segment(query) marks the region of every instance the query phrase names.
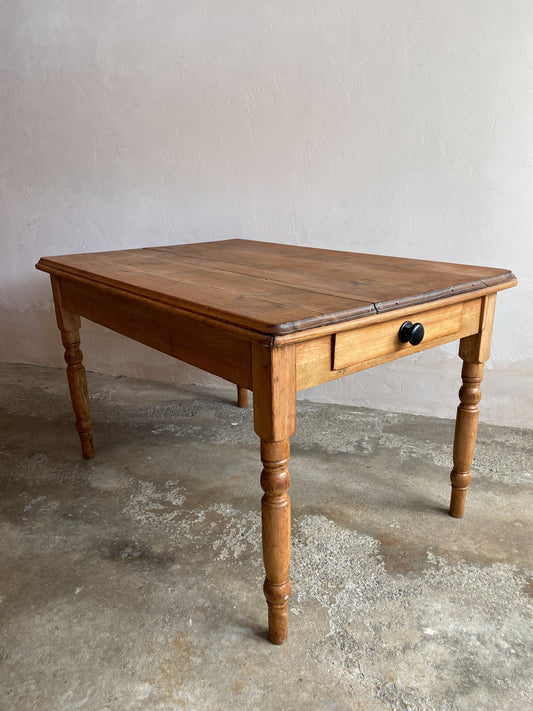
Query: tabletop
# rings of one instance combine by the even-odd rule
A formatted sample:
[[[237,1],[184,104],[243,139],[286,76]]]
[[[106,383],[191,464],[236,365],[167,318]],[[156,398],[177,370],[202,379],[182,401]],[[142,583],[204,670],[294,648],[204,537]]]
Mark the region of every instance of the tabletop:
[[[490,289],[495,291],[513,285],[516,280],[510,270],[323,249],[239,239],[211,242],[49,257],[43,257],[36,266],[41,270],[110,286],[267,335],[285,334],[439,300],[459,294]]]

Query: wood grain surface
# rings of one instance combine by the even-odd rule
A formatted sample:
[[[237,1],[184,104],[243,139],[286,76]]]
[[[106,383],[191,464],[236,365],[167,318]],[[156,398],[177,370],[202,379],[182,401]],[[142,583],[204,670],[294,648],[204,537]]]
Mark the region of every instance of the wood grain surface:
[[[437,300],[490,287],[494,291],[512,286],[517,282],[509,270],[320,249],[236,239],[204,243],[48,257],[39,260],[37,268],[59,276],[72,276],[119,289],[268,335],[286,334]]]

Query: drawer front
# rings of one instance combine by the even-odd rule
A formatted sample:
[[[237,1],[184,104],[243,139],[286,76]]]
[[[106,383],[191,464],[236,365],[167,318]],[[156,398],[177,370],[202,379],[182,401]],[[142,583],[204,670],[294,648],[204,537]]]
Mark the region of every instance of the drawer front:
[[[481,307],[481,299],[469,301],[423,311],[406,317],[394,318],[378,323],[335,334],[333,348],[332,370],[341,370],[368,362],[374,364],[406,355],[475,333],[479,330]],[[399,338],[400,326],[407,320],[424,325],[424,338],[420,344],[402,343]]]

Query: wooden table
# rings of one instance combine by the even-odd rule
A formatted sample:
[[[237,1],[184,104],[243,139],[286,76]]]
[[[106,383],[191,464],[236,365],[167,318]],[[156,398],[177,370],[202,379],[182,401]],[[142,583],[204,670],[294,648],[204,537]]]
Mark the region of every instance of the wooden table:
[[[254,428],[261,441],[262,532],[265,573],[264,593],[268,604],[269,639],[278,645],[286,639],[290,558],[289,441],[296,425],[296,395],[297,391],[454,340],[460,340],[459,355],[463,362],[454,444],[450,514],[458,518],[463,515],[475,443],[483,367],[489,355],[496,292],[517,284],[514,275],[508,270],[315,249],[243,240],[226,241],[41,258],[36,267],[50,273],[58,325],[65,350],[69,387],[84,458],[94,457],[88,393],[80,346],[80,315],[232,382],[239,387],[239,405],[246,405],[247,390],[253,390]]]

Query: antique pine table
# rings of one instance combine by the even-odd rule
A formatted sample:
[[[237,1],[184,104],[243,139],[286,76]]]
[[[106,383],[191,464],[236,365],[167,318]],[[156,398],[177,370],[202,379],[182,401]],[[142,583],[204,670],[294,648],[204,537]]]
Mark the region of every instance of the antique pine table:
[[[65,350],[69,387],[83,453],[86,458],[94,457],[87,385],[80,347],[80,315],[238,385],[239,405],[246,405],[247,390],[253,391],[254,428],[261,441],[262,532],[269,639],[278,645],[286,639],[290,559],[289,440],[295,429],[297,391],[460,338],[459,355],[463,363],[454,441],[450,514],[458,518],[463,515],[475,443],[483,366],[489,355],[496,292],[517,284],[509,270],[325,250],[236,239],[214,242],[41,258],[36,267],[50,274],[57,320]]]

